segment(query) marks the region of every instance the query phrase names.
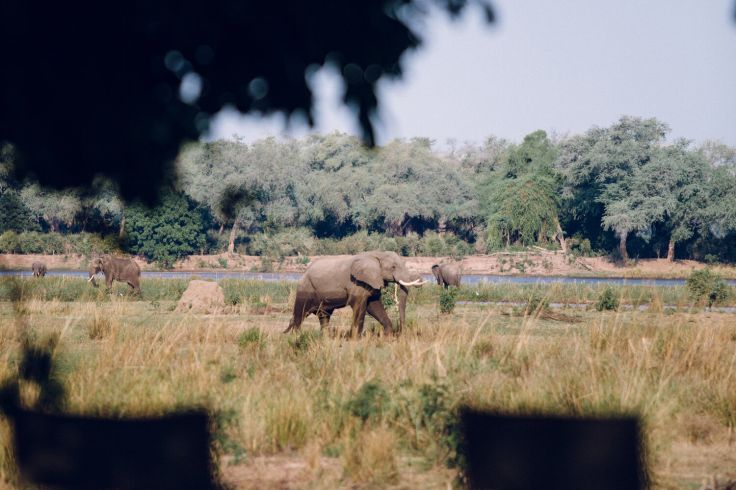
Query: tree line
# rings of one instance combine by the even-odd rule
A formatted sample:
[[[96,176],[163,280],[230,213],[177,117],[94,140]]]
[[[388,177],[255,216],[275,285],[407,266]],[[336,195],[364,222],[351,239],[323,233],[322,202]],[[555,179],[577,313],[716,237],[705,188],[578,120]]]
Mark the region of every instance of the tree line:
[[[166,263],[192,253],[244,252],[266,254],[276,247],[282,253],[309,253],[319,249],[318,244],[371,236],[372,245],[395,247],[402,253],[432,253],[423,239],[459,244],[461,253],[484,252],[518,246],[556,247],[577,254],[609,254],[624,260],[634,257],[690,258],[723,261],[736,261],[736,149],[717,142],[694,143],[684,140],[668,141],[669,127],[659,120],[624,116],[608,127],[592,127],[583,134],[554,138],[540,130],[527,135],[519,144],[491,136],[481,144],[451,144],[440,150],[429,138],[397,139],[380,148],[368,149],[354,136],[337,133],[311,136],[301,140],[264,139],[251,144],[236,140],[193,143],[183,148],[176,163],[176,177],[162,191],[156,208],[122,202],[114,185],[100,177],[88,189],[47,190],[30,181],[19,182],[12,179],[13,149],[6,145],[0,152],[0,249],[13,249],[13,237],[28,232],[74,234],[85,232],[115,238],[123,250]]]

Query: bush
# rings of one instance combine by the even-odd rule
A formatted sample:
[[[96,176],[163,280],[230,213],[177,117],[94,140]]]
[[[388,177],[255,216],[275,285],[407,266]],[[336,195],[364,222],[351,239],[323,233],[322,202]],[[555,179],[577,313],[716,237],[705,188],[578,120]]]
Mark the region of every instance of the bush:
[[[382,289],[381,296],[381,301],[384,308],[388,311],[393,307],[397,305],[396,301],[394,298],[395,285],[390,285]]]
[[[589,257],[594,256],[590,240],[586,238],[582,238],[580,235],[576,235],[567,240],[568,247],[571,254],[575,256]]]
[[[346,410],[352,415],[361,419],[364,423],[370,420],[376,421],[381,419],[384,413],[388,409],[390,398],[387,392],[378,381],[370,381],[363,384],[360,388],[346,404]]]
[[[609,310],[617,310],[619,306],[619,300],[614,291],[610,286],[606,286],[606,287],[601,293],[596,304],[596,308],[598,311]]]
[[[320,333],[309,331],[301,331],[294,337],[290,337],[288,341],[289,345],[295,353],[299,353],[306,352],[313,343],[321,336],[321,331]]]
[[[309,255],[315,247],[315,239],[309,229],[305,228],[296,228],[285,230],[271,234],[261,233],[252,237],[246,248],[248,254],[268,257],[281,260],[285,256]]]
[[[254,327],[246,330],[239,335],[237,339],[238,345],[240,349],[244,349],[251,345],[256,345],[260,346],[263,341],[263,335],[259,329]]]
[[[694,271],[691,273],[686,282],[686,286],[692,299],[699,304],[705,304],[709,307],[726,300],[729,295],[728,287],[719,274],[711,272],[711,268],[706,268]]]
[[[19,253],[18,240],[18,234],[13,231],[4,231],[0,236],[0,253]]]
[[[444,314],[448,314],[452,313],[455,307],[458,294],[458,288],[454,287],[449,287],[441,290],[439,300],[439,304],[440,312]]]
[[[52,254],[75,253],[88,257],[96,253],[101,254],[118,252],[120,249],[116,235],[104,237],[95,234],[83,232],[84,233],[62,235],[58,233],[25,232],[19,233],[7,231],[0,235],[0,253],[41,254]]]
[[[528,298],[526,302],[525,311],[526,314],[531,315],[547,310],[549,307],[549,299],[537,291],[533,291]]]

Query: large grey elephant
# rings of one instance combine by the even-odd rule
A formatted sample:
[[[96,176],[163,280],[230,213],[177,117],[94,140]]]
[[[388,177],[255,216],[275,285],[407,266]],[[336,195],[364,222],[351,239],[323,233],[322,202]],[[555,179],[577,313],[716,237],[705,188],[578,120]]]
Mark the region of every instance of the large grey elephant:
[[[32,265],[32,275],[35,277],[43,277],[45,276],[47,272],[47,268],[45,264],[41,262],[33,262]]]
[[[390,282],[399,284],[398,300],[399,314],[399,332],[403,329],[405,322],[405,310],[409,287],[418,287],[425,283],[419,275],[408,271],[402,258],[394,252],[371,251],[348,257],[326,258],[316,261],[308,267],[298,284],[292,319],[284,333],[299,329],[304,319],[311,314],[315,314],[319,319],[321,329],[327,327],[333,310],[348,306],[353,310],[352,329],[360,335],[363,331],[365,317],[366,313],[382,324],[385,334],[389,335],[394,333],[393,325],[381,302],[381,289]]]
[[[459,264],[455,263],[448,263],[446,264],[438,265],[436,264],[432,266],[432,272],[436,279],[438,284],[446,288],[449,286],[454,286],[459,287],[461,282],[462,272]]]
[[[112,286],[113,281],[126,282],[137,294],[141,294],[140,285],[140,268],[134,260],[129,258],[120,258],[107,255],[93,259],[89,269],[89,280],[96,287],[95,275],[100,272],[104,273],[106,285],[108,289]]]

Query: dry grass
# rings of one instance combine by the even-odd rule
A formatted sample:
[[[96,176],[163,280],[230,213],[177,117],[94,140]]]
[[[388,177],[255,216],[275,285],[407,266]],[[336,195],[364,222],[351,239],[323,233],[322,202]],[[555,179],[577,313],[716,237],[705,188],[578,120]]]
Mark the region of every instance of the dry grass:
[[[715,474],[736,479],[736,324],[732,314],[657,311],[569,312],[583,321],[570,323],[525,316],[503,316],[498,308],[481,305],[458,305],[453,315],[439,315],[436,305],[411,305],[409,327],[397,341],[368,337],[357,341],[305,333],[318,330],[314,317],[305,323],[302,337],[279,334],[288,322],[285,304],[263,297],[271,311],[253,313],[247,304],[232,308],[230,314],[198,315],[171,312],[172,302],[150,303],[123,299],[97,303],[28,300],[21,309],[31,338],[57,337],[54,361],[67,390],[67,410],[79,413],[126,415],[159,414],[174,407],[197,405],[211,408],[217,419],[216,443],[226,481],[243,488],[278,486],[329,488],[340,486],[445,488],[454,475],[445,465],[454,455],[445,429],[459,403],[511,413],[534,412],[582,415],[636,414],[643,418],[649,468],[654,488],[678,488],[695,485]],[[13,305],[0,302],[0,380],[15,374],[20,346]],[[14,481],[6,436],[0,438],[0,481]],[[340,331],[349,330],[350,311],[338,310],[332,320]],[[0,436],[8,432],[3,422]]]

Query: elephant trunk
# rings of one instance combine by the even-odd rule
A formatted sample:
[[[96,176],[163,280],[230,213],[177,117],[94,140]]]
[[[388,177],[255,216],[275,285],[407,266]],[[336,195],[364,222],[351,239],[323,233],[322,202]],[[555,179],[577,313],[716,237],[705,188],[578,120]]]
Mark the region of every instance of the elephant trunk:
[[[399,320],[399,324],[398,333],[400,333],[404,330],[405,322],[405,312],[408,294],[408,290],[404,285],[399,286],[398,298]]]

